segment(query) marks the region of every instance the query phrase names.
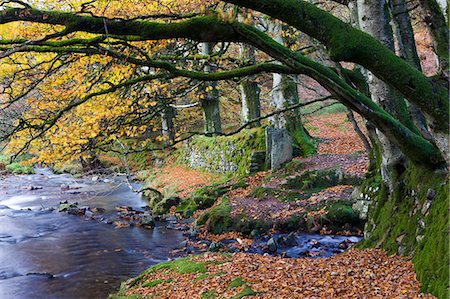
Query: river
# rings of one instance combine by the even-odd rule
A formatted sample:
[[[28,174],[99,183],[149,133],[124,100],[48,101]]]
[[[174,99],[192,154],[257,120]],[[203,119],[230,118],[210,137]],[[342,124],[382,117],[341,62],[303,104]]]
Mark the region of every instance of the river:
[[[112,225],[89,219],[48,210],[49,207],[57,207],[60,201],[77,202],[81,205],[104,208],[107,216],[114,214],[117,206],[130,206],[138,209],[146,204],[137,193],[132,193],[121,177],[104,181],[88,179],[77,179],[67,174],[59,175],[54,174],[48,169],[37,169],[37,173],[32,175],[13,176],[0,180],[0,298],[29,299],[39,298],[52,299],[80,299],[105,298],[119,287],[120,282],[136,275],[152,265],[168,259],[171,250],[183,240],[182,232],[164,229],[164,223],[158,223],[154,230],[137,227],[115,229]],[[61,191],[61,185],[72,186],[73,190]]]

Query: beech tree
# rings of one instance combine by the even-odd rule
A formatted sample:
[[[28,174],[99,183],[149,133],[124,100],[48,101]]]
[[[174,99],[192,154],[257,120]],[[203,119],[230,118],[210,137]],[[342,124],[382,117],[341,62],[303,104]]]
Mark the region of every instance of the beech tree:
[[[321,43],[327,50],[330,59],[336,63],[350,62],[368,71],[370,93],[364,88],[365,82],[359,71],[324,65],[299,52],[294,52],[252,25],[239,20],[219,3],[212,1],[207,9],[145,14],[135,16],[111,15],[90,11],[84,5],[78,10],[63,7],[61,11],[34,7],[20,1],[5,1],[0,14],[0,24],[26,22],[42,26],[40,35],[14,36],[0,40],[1,59],[15,59],[21,52],[29,58],[49,56],[45,65],[51,64],[56,56],[58,62],[50,68],[43,68],[32,76],[41,78],[58,68],[58,72],[67,71],[78,60],[87,58],[101,61],[97,85],[86,85],[79,97],[68,100],[57,98],[45,107],[29,107],[30,103],[19,104],[24,97],[23,92],[12,92],[3,104],[5,109],[19,106],[25,111],[42,111],[39,115],[30,114],[8,124],[8,128],[4,130],[4,139],[12,139],[19,134],[25,141],[17,145],[33,146],[33,142],[51,132],[70,111],[90,104],[94,99],[109,94],[119,95],[122,90],[132,95],[143,85],[157,80],[172,88],[186,90],[190,89],[179,83],[188,79],[193,85],[212,86],[218,81],[255,76],[262,73],[272,73],[295,76],[301,74],[307,75],[319,83],[337,100],[367,120],[376,130],[382,138],[373,138],[373,151],[371,169],[362,188],[371,198],[371,208],[363,244],[382,247],[392,252],[412,255],[419,278],[424,284],[424,288],[444,297],[448,290],[448,230],[448,186],[447,173],[449,157],[448,26],[436,0],[419,1],[424,17],[433,35],[440,64],[440,72],[428,77],[421,72],[413,56],[398,57],[393,50],[390,18],[385,1],[334,1],[346,5],[357,5],[360,30],[306,0],[226,0],[225,2],[247,8],[269,16],[305,34]],[[200,57],[193,55],[198,43],[247,44],[270,58],[237,67],[226,57],[216,57],[207,50]],[[42,80],[21,76],[22,70],[3,82],[7,89],[19,86],[14,83],[22,79],[30,85],[28,94],[37,87]],[[135,116],[142,114],[142,107],[157,108],[158,104],[151,100],[146,102],[136,102]],[[201,59],[215,62],[216,68],[195,68],[196,63],[189,63]],[[408,110],[408,105],[425,117],[420,128]],[[221,134],[218,118],[214,116],[215,124],[205,131]],[[120,106],[127,104],[117,99],[104,98],[104,103]],[[65,85],[76,83],[74,79],[54,88],[55,94]],[[108,72],[119,72],[120,76],[103,78]],[[127,117],[121,115],[112,120],[126,123]],[[403,33],[406,29],[397,18],[398,29]],[[164,45],[164,54],[155,50],[158,45]],[[146,73],[134,71],[143,67],[152,70]],[[215,92],[215,88],[205,87],[205,93]],[[148,130],[136,124],[134,131]],[[213,109],[211,115],[217,115],[218,110]],[[401,1],[392,1],[393,6]],[[35,62],[35,70],[40,68]]]

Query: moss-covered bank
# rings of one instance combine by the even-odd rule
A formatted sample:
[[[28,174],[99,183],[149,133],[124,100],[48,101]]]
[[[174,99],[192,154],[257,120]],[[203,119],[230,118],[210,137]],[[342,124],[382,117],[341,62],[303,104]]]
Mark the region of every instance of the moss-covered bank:
[[[385,185],[381,184],[380,191],[374,196],[365,231],[365,239],[359,247],[381,247],[389,253],[397,253],[403,255],[411,256],[419,280],[422,284],[422,291],[431,293],[441,298],[448,298],[449,294],[449,192],[448,175],[441,170],[434,170],[413,164],[409,164],[407,169],[399,177],[393,191],[389,193]]]

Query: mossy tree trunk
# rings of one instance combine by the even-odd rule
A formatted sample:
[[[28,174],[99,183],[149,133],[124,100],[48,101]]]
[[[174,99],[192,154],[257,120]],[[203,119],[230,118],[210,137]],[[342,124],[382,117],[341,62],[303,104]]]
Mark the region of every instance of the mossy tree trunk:
[[[168,146],[174,142],[175,138],[175,108],[169,105],[166,105],[166,106],[161,113],[161,117],[162,135],[163,136],[165,145]]]
[[[404,172],[390,172],[394,184],[389,188],[381,178],[380,168],[373,164],[371,175],[362,186],[362,193],[372,199],[364,235],[364,240],[359,244],[359,248],[374,247],[382,248],[393,254],[411,256],[417,276],[422,285],[422,292],[431,292],[439,298],[449,298],[449,254],[449,236],[448,232],[449,222],[449,187],[447,170],[440,168],[431,168],[408,161]]]
[[[405,0],[390,0],[390,8],[393,24],[394,22],[394,36],[396,39],[401,58],[408,62],[420,71],[422,71],[419,55],[418,55],[415,43],[414,34],[407,4]],[[408,109],[414,123],[424,138],[431,141],[433,138],[428,128],[424,114],[417,105],[410,103]]]
[[[449,261],[448,253],[449,248],[448,227],[449,223],[448,182],[448,174],[446,168],[425,166],[413,161],[385,136],[379,132],[371,134],[374,152],[372,156],[369,178],[365,181],[362,188],[364,196],[369,196],[372,200],[363,240],[359,247],[380,247],[391,253],[412,256],[418,278],[423,284],[422,288],[423,292],[431,292],[441,298],[448,298],[449,287],[448,280],[449,271],[448,267]],[[359,25],[365,31],[378,38],[393,51],[392,37],[384,1],[370,1],[358,0]],[[409,17],[399,15],[400,10],[392,10],[395,21],[401,56],[420,70],[420,61],[416,61],[417,53],[414,46],[409,43],[412,34]],[[372,75],[368,81],[373,100],[398,101],[400,97],[390,97],[389,87]],[[401,104],[402,109],[398,109],[398,104],[383,105],[387,111],[402,119],[401,113],[406,116],[405,105]],[[426,124],[420,109],[413,105],[412,119],[418,118],[422,125]],[[396,9],[405,8],[403,0],[395,0],[390,4],[397,5]],[[429,140],[431,135],[426,128],[426,132],[420,130],[422,135]],[[409,120],[403,117],[404,121],[410,126]]]
[[[304,127],[301,118],[301,114],[299,109],[294,109],[290,111],[282,114],[279,114],[271,118],[272,125],[276,128],[284,128],[288,130],[292,138],[294,145],[299,148],[303,156],[311,155],[315,153],[315,147],[310,136]],[[269,100],[269,105],[276,110],[282,109],[299,103],[297,76],[293,76],[282,74],[274,73],[273,76],[272,91]],[[275,41],[283,45],[284,41],[282,35],[282,27],[281,23],[268,20],[269,29],[273,35]]]
[[[241,93],[242,108],[241,113],[241,121],[243,125],[251,120],[259,118],[261,116],[260,105],[260,94],[261,90],[259,87],[255,77],[247,77],[242,79],[239,85]],[[240,57],[243,65],[250,65],[255,64],[255,58],[254,56],[255,52],[254,47],[250,46],[246,44],[240,44]],[[258,121],[250,124],[249,127],[258,127],[262,124]]]
[[[394,50],[394,44],[393,33],[389,23],[389,14],[387,1],[383,0],[372,1],[358,0],[357,5],[360,29],[368,33],[377,39],[393,52]],[[394,115],[410,128],[414,126],[411,121],[408,114],[405,101],[389,86],[384,82],[376,77],[372,73],[367,72],[368,83],[371,96],[373,101],[381,106],[388,112]],[[405,157],[398,146],[382,133],[378,131],[377,134],[379,141],[382,158],[381,163],[381,169],[382,177],[386,184],[392,189],[392,173],[395,169],[404,168]]]
[[[203,91],[204,95],[201,101],[201,105],[203,110],[204,120],[204,130],[206,134],[213,135],[217,134],[222,132],[221,121],[220,109],[219,104],[219,94],[217,88],[217,82],[205,82]],[[200,44],[201,50],[201,54],[206,55],[210,55],[212,51],[214,44],[212,43],[205,42]],[[212,68],[205,60],[203,69],[205,73],[212,73]]]

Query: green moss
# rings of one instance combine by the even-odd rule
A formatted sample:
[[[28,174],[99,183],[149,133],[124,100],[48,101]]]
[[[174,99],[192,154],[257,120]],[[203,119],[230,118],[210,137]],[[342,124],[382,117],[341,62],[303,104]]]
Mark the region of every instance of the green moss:
[[[252,153],[258,151],[265,151],[265,130],[262,128],[249,129],[243,130],[237,134],[230,136],[218,136],[214,137],[200,136],[195,137],[190,140],[181,151],[179,162],[185,164],[189,164],[189,160],[191,153],[195,153],[199,155],[202,163],[190,166],[217,173],[226,173],[234,177],[237,177],[249,174],[251,161]],[[224,170],[224,165],[228,165],[227,168],[236,170],[228,170],[228,172]]]
[[[319,189],[305,190],[301,192],[289,190],[266,187],[260,186],[255,186],[251,192],[250,197],[259,198],[274,197],[278,199],[283,202],[291,202],[295,201],[310,198],[311,194],[321,190]]]
[[[247,285],[244,285],[243,290],[234,297],[234,299],[237,299],[242,298],[248,296],[252,296],[257,294],[257,292],[256,292]]]
[[[353,210],[350,202],[341,201],[330,205],[327,209],[327,213],[325,219],[335,225],[353,224],[360,223],[360,220],[357,213]]]
[[[231,216],[231,206],[229,200],[225,198],[223,198],[214,206],[200,215],[197,221],[197,225],[206,225],[207,229],[211,232],[215,234],[219,234],[221,233],[230,231],[232,227],[233,222]]]
[[[442,171],[430,169],[410,163],[403,174],[397,177],[395,188],[390,196],[386,187],[382,184],[378,193],[374,195],[373,201],[366,229],[366,238],[358,247],[380,247],[391,253],[399,253],[411,256],[417,276],[422,285],[422,292],[430,292],[440,298],[448,298],[449,294],[449,255],[449,237],[448,233],[449,221],[449,193],[448,178]],[[436,195],[432,200],[426,198],[430,190],[434,190]],[[430,204],[428,212],[425,207]]]
[[[196,282],[209,278],[223,275],[224,274],[226,273],[224,272],[218,272],[220,273],[211,274],[207,273],[203,273],[201,274],[196,278],[193,280]],[[214,264],[212,261],[210,264]],[[226,262],[221,262],[222,264]]]
[[[148,273],[154,272],[161,269],[171,269],[176,272],[182,274],[197,272],[200,273],[205,273],[206,269],[204,263],[201,263],[192,261],[191,257],[186,257],[188,258],[182,258],[167,262],[160,263],[150,268],[147,273]]]
[[[128,295],[126,296],[118,294],[112,294],[108,296],[108,299],[140,299],[144,298],[144,297],[137,295]]]
[[[228,287],[229,288],[235,288],[246,284],[246,282],[239,277],[231,281]]]
[[[361,183],[361,179],[359,177],[346,175],[339,169],[333,168],[328,169],[323,169],[307,171],[299,176],[293,177],[288,178],[285,187],[292,189],[302,190],[315,189],[321,189],[342,184],[358,185]]]
[[[202,293],[200,298],[203,299],[216,299],[217,297],[217,291],[215,290],[212,290],[208,291],[204,293]]]
[[[169,280],[158,279],[158,280],[149,281],[142,284],[142,287],[151,288],[157,285],[164,283],[168,283],[172,281],[172,280],[169,279]]]
[[[219,198],[231,190],[247,186],[246,185],[242,178],[235,183],[230,184],[226,183],[220,184],[214,184],[207,186],[201,188],[196,190],[191,194],[189,198],[183,199],[177,207],[177,212],[182,213],[186,217],[191,217],[196,210],[202,209],[206,209],[211,207],[217,200]]]
[[[243,287],[242,291],[238,293],[235,297],[232,297],[235,299],[242,298],[246,296],[250,296],[255,295],[258,293],[253,290],[247,284],[242,278],[238,277],[238,278],[233,279],[228,286],[229,289],[238,287],[243,286]]]
[[[194,279],[195,282],[203,280],[210,277],[210,275],[206,273],[202,273],[201,275]]]
[[[147,274],[163,269],[169,269],[176,272],[181,274],[192,273],[196,272],[199,273],[203,273],[207,272],[204,263],[194,262],[191,257],[185,257],[187,258],[182,258],[170,261],[160,263],[153,266],[146,270],[126,284],[124,287],[129,288],[134,286],[142,282]]]

